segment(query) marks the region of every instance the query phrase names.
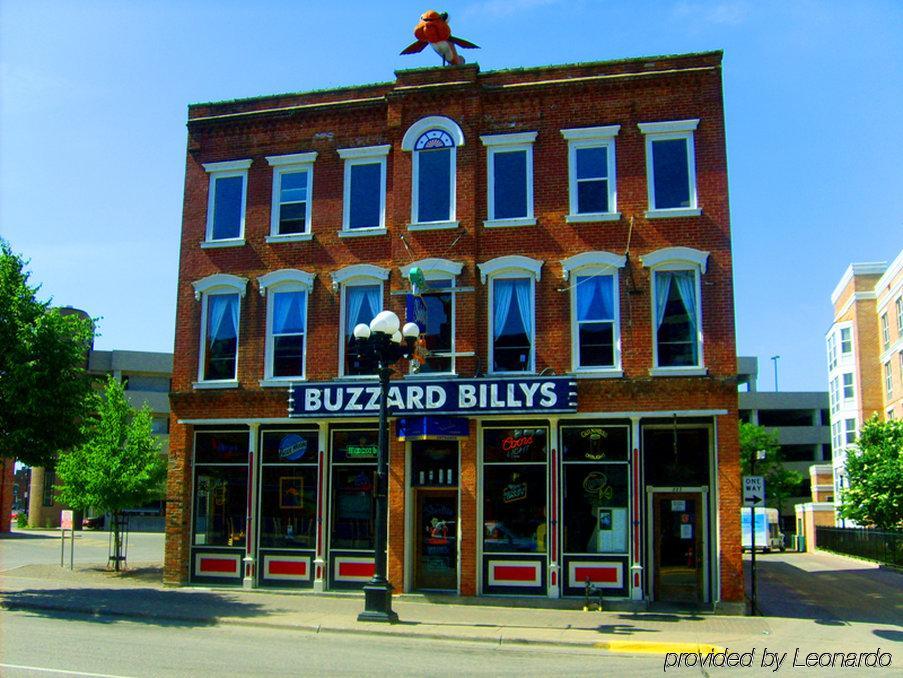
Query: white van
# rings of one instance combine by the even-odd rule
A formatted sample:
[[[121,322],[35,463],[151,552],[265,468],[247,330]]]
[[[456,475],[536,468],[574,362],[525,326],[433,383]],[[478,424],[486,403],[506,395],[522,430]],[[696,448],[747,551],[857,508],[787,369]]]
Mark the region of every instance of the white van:
[[[755,547],[757,551],[768,552],[772,550],[778,550],[782,552],[785,550],[783,535],[780,531],[777,508],[757,508],[755,512],[756,525],[755,540]],[[752,536],[750,528],[751,518],[751,508],[741,507],[742,550],[747,551],[752,549]]]

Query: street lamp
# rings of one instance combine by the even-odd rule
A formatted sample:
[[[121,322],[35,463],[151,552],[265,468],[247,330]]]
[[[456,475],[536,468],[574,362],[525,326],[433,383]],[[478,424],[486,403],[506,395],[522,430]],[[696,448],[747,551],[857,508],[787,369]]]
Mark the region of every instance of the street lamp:
[[[394,622],[398,620],[397,614],[392,610],[391,597],[392,588],[386,577],[387,555],[387,531],[388,421],[387,401],[389,378],[393,371],[391,366],[401,358],[410,358],[414,351],[416,340],[420,333],[419,327],[414,323],[408,322],[400,329],[400,320],[394,312],[384,310],[377,314],[369,324],[359,323],[353,330],[355,341],[352,351],[368,364],[376,363],[380,386],[380,407],[376,487],[375,536],[375,570],[372,579],[364,586],[365,600],[364,611],[358,615],[358,621]]]
[[[774,389],[776,393],[778,390],[778,362],[781,357],[780,355],[775,355],[770,357],[773,362],[774,368]]]

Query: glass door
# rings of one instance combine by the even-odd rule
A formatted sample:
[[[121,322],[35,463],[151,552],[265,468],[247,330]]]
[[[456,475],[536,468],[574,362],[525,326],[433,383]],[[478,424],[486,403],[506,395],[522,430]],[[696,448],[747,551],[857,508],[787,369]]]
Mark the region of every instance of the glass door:
[[[418,590],[442,590],[453,591],[457,590],[457,490],[421,488],[416,490],[415,586]]]
[[[703,602],[703,565],[704,559],[702,533],[702,495],[697,493],[655,493],[654,498],[654,525],[653,532],[655,565],[654,570],[654,598],[660,601],[689,602]]]

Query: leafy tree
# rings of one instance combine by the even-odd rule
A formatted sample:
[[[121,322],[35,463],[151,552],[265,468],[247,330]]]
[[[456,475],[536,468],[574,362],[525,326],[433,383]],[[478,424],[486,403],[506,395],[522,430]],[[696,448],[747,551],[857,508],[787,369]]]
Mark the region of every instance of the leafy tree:
[[[841,491],[841,505],[839,511],[842,517],[853,520],[862,525],[872,525],[881,530],[903,530],[903,421],[879,421],[877,415],[865,423],[857,443],[857,449],[848,450],[846,461],[846,475],[850,485]]]
[[[80,442],[80,422],[87,413],[88,397],[91,392],[91,381],[85,371],[87,355],[93,336],[93,323],[75,314],[65,316],[35,298],[40,287],[30,287],[24,260],[12,252],[8,243],[0,239],[0,459],[9,464],[15,458],[29,466],[52,466],[57,453],[71,448]]]
[[[146,504],[163,496],[166,471],[166,462],[160,451],[160,444],[151,431],[152,415],[147,405],[136,411],[127,401],[122,384],[110,376],[103,394],[94,396],[97,414],[83,424],[84,443],[61,456],[56,469],[61,484],[58,488],[62,501],[77,509],[95,508],[113,516],[115,555],[115,568],[119,570],[121,551],[120,518],[123,510]]]
[[[740,422],[740,448],[741,474],[752,475],[753,460],[757,451],[765,451],[765,459],[755,461],[755,475],[763,475],[765,483],[767,503],[782,513],[786,500],[795,495],[804,479],[802,474],[784,467],[777,435],[775,431],[749,423]]]

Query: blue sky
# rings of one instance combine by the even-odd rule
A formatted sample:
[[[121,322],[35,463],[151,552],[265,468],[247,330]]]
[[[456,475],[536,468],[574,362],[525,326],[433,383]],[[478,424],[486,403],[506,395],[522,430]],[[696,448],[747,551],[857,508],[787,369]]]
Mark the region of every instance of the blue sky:
[[[0,4],[0,234],[31,261],[32,280],[43,284],[42,295],[102,317],[96,348],[172,351],[186,139],[186,107],[190,103],[392,80],[394,69],[433,65],[433,52],[401,57],[425,2],[136,0],[60,2],[8,0]],[[871,2],[745,1],[483,0],[434,6],[450,13],[454,32],[483,48],[464,53],[483,70],[723,49],[739,353],[760,356],[760,390],[774,387],[770,356],[779,353],[781,389],[825,390],[824,334],[831,320],[830,293],[850,261],[892,260],[903,245],[903,2]]]

